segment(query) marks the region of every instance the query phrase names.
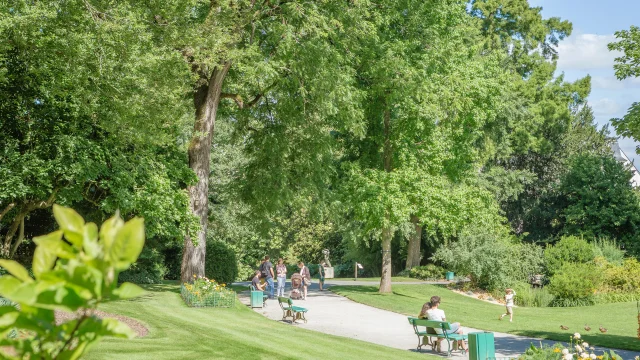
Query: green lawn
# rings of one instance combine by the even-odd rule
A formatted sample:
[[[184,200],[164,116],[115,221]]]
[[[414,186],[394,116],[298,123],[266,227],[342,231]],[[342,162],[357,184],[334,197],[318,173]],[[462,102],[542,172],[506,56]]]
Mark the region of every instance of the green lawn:
[[[508,319],[499,321],[498,316],[504,312],[504,307],[457,294],[442,286],[432,285],[393,285],[393,294],[378,294],[378,286],[332,286],[332,291],[361,303],[403,314],[417,316],[422,306],[432,296],[437,295],[442,297],[441,308],[446,312],[447,320],[459,322],[464,326],[493,331],[564,341],[569,341],[569,335],[578,332],[590,343],[600,346],[638,351],[640,347],[640,340],[636,338],[638,326],[636,303],[622,303],[570,308],[525,308],[519,307],[514,309],[514,322],[510,323]],[[597,330],[600,324],[609,330],[606,334],[602,334]],[[586,323],[594,329],[587,333],[583,328]],[[560,325],[570,326],[568,331],[561,330]]]
[[[361,341],[304,330],[299,327],[270,320],[249,309],[238,301],[235,309],[189,308],[184,305],[179,296],[179,286],[174,284],[161,285],[145,286],[149,293],[140,298],[129,301],[123,301],[104,304],[100,309],[109,312],[132,317],[146,324],[150,331],[149,335],[143,338],[129,340],[106,338],[89,352],[85,359],[151,359],[156,360],[171,359],[299,359],[389,359],[393,358],[414,359],[438,359],[432,356],[394,349]]]
[[[392,277],[392,282],[419,282],[423,280],[421,280],[407,277]],[[366,278],[358,278],[357,281],[370,282],[380,282],[381,278],[379,277],[368,277]],[[349,278],[340,278],[326,279],[326,282],[331,282],[331,280],[342,281],[354,281],[353,277]]]

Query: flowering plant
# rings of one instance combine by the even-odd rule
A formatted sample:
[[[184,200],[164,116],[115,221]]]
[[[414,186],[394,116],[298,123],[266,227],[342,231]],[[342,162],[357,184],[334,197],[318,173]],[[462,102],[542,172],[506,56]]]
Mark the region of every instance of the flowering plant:
[[[216,307],[230,307],[234,305],[236,295],[234,291],[226,287],[226,284],[218,284],[215,280],[202,276],[198,276],[194,275],[194,279],[193,283],[183,283],[181,290],[181,295],[187,305],[195,307],[207,307],[211,306]]]
[[[623,359],[612,351],[604,351],[602,355],[595,355],[595,348],[586,342],[581,341],[581,335],[578,333],[574,333],[570,338],[568,346],[561,344],[556,344],[552,347],[540,345],[538,349],[532,344],[530,348],[522,355],[517,360],[535,360],[539,359],[570,360],[621,360]]]

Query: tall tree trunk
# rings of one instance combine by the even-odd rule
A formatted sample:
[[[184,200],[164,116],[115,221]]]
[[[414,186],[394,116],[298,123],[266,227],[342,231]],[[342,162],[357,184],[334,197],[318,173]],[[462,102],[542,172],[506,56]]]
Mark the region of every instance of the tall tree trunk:
[[[380,293],[391,293],[391,274],[392,270],[391,261],[391,248],[392,230],[390,222],[390,214],[388,209],[385,214],[385,224],[382,230],[382,267],[381,280],[379,290]],[[385,138],[383,156],[384,170],[388,173],[392,171],[392,149],[390,137],[390,110],[386,108],[384,115],[384,134]]]
[[[196,184],[188,187],[190,206],[190,210],[200,219],[200,229],[193,240],[192,234],[187,234],[185,238],[181,268],[181,282],[193,281],[193,276],[204,276],[206,247],[206,238],[208,219],[208,182],[210,174],[210,155],[217,111],[221,95],[223,83],[232,63],[228,62],[220,66],[216,67],[207,82],[202,83],[197,86],[194,96],[195,116],[194,134],[188,149],[189,165],[197,176],[198,180]]]
[[[420,266],[421,254],[421,241],[422,227],[419,223],[419,218],[415,215],[411,215],[411,221],[414,225],[415,233],[409,238],[408,250],[406,264],[406,269],[408,270],[416,266]]]

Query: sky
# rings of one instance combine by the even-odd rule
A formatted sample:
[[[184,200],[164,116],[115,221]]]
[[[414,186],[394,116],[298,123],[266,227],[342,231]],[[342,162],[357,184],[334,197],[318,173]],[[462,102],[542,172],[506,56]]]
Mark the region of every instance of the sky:
[[[567,81],[572,81],[587,75],[592,75],[592,91],[588,101],[593,109],[597,123],[601,126],[609,123],[609,119],[622,117],[633,102],[640,102],[640,78],[617,81],[613,70],[614,58],[620,55],[607,49],[607,44],[615,40],[614,31],[628,29],[632,25],[640,26],[640,0],[529,0],[530,5],[543,7],[542,14],[544,18],[559,17],[573,23],[573,34],[561,41],[558,47],[559,56],[558,65],[558,73],[563,72]],[[640,144],[630,139],[620,139],[619,142],[623,150],[636,166],[640,167],[640,155],[636,154],[635,146]],[[610,127],[614,136],[616,130]]]

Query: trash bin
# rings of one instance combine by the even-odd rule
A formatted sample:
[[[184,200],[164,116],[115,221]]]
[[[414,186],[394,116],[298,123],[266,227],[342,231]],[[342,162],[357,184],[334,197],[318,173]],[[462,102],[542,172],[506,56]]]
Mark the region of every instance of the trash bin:
[[[446,280],[451,281],[454,279],[454,272],[446,272]]]
[[[255,291],[251,291],[250,302],[251,307],[254,308],[262,308],[263,306],[263,292],[261,291],[257,291],[253,290]]]
[[[469,356],[469,360],[480,360],[495,359],[495,353],[494,334],[490,332],[474,332],[468,334]]]

